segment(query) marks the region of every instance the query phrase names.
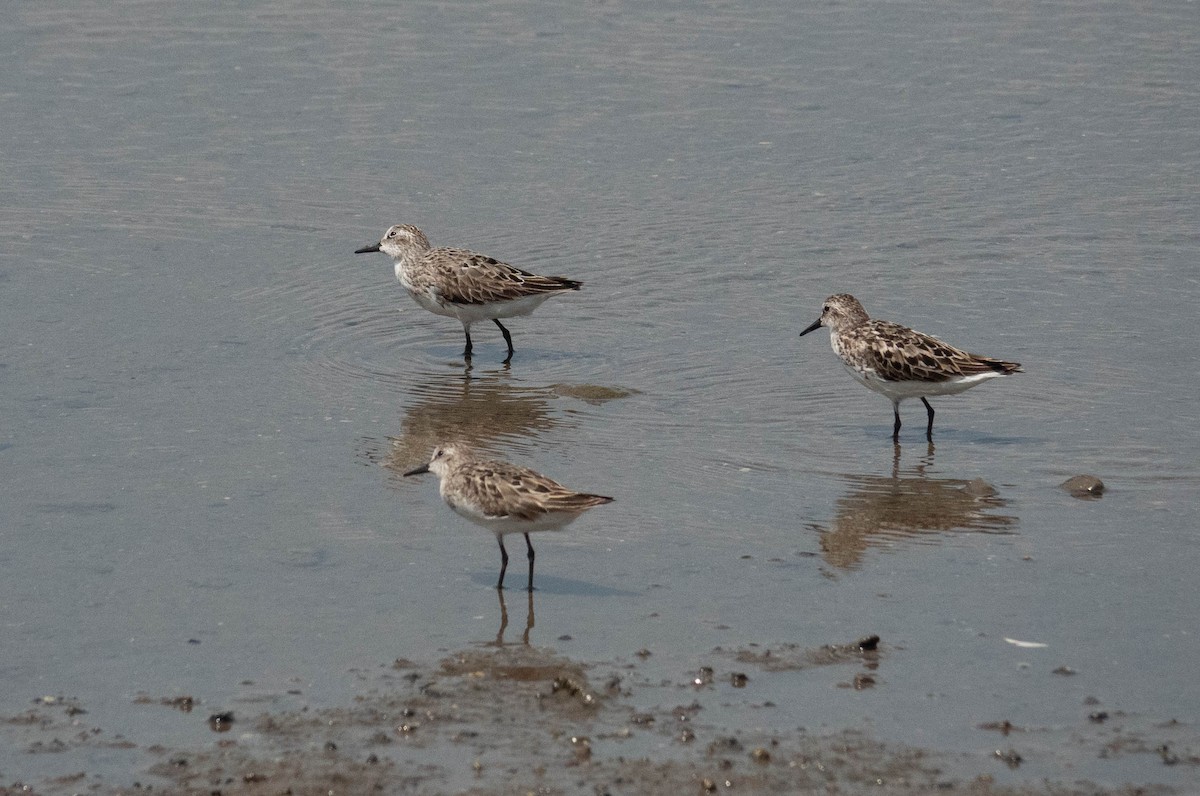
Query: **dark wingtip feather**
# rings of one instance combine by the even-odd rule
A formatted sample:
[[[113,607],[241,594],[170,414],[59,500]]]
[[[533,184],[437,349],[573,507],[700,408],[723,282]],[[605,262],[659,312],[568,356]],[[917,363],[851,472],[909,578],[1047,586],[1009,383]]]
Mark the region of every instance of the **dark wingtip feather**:
[[[1015,373],[1024,372],[1020,364],[1014,362],[997,361],[991,363],[993,368],[1004,375],[1009,375]]]
[[[1023,371],[1020,364],[974,354],[967,354],[968,359],[958,364],[958,369],[962,375],[972,375],[993,372],[1003,375],[1009,375]]]
[[[591,494],[577,494],[573,496],[573,502],[577,502],[577,504],[585,508],[589,508],[614,502],[614,498],[606,496]]]

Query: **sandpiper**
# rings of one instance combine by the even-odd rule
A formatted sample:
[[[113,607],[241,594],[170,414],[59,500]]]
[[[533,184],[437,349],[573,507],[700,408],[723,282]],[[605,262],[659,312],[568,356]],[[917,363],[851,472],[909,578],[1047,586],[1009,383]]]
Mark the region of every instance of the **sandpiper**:
[[[506,364],[511,360],[514,350],[509,330],[498,319],[530,314],[550,296],[581,289],[582,282],[556,276],[546,277],[527,272],[488,256],[463,249],[432,246],[423,232],[413,225],[399,224],[390,227],[379,242],[357,249],[355,253],[383,252],[393,258],[396,277],[414,300],[425,309],[436,314],[457,318],[462,324],[466,339],[463,357],[469,360],[472,352],[471,323],[491,319],[501,331],[507,346]]]
[[[502,560],[497,588],[502,589],[509,558],[502,538],[507,534],[522,533],[526,541],[529,566],[528,590],[532,592],[535,554],[528,534],[539,531],[560,530],[575,520],[587,509],[614,501],[612,497],[576,492],[530,469],[505,462],[479,458],[467,447],[457,444],[444,444],[435,449],[429,462],[403,474],[410,476],[432,471],[440,478],[440,494],[449,507],[461,516],[493,532],[499,544]]]
[[[852,375],[865,386],[887,397],[893,403],[894,415],[893,439],[898,440],[901,423],[898,408],[901,401],[908,398],[920,397],[928,413],[927,439],[932,440],[934,411],[925,396],[957,394],[989,379],[1021,372],[1020,364],[977,355],[960,350],[933,337],[898,324],[870,318],[858,300],[849,294],[837,294],[826,299],[819,319],[801,332],[801,337],[823,326],[830,328],[832,348]]]

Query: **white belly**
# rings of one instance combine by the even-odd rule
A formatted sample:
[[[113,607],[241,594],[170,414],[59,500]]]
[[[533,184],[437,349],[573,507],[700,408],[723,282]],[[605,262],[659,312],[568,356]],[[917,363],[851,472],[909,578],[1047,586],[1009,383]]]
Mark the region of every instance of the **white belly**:
[[[485,515],[475,506],[446,498],[446,503],[458,514],[468,520],[500,536],[513,533],[530,533],[534,532],[560,530],[578,518],[579,513],[561,512],[553,512],[541,515],[533,520],[524,520],[508,517],[494,517]]]
[[[934,396],[958,394],[989,379],[1004,375],[994,371],[937,382],[915,381],[891,381],[880,378],[874,371],[867,370],[862,371],[847,365],[847,371],[858,381],[868,388],[885,396],[894,402],[898,402],[907,399]]]
[[[543,293],[501,302],[495,302],[483,304],[448,304],[452,314],[465,324],[497,318],[504,318],[528,315],[553,294],[549,293]]]
[[[528,315],[534,310],[554,293],[541,293],[510,300],[480,304],[458,304],[448,301],[434,289],[430,288],[421,289],[413,285],[405,279],[401,267],[397,264],[396,271],[397,278],[408,293],[421,307],[435,314],[456,318],[466,326],[479,321]]]

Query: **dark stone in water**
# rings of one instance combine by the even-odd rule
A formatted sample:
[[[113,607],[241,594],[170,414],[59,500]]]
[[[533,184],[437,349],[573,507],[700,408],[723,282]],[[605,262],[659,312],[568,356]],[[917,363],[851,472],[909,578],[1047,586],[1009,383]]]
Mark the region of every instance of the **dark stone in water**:
[[[995,487],[979,477],[967,483],[963,488],[963,491],[970,496],[978,498],[988,498],[995,497],[998,493]]]
[[[1080,498],[1098,498],[1104,493],[1105,487],[1103,483],[1098,477],[1091,475],[1076,475],[1063,482],[1060,487],[1069,492],[1072,496]]]
[[[231,710],[211,715],[208,719],[208,723],[211,729],[215,732],[228,732],[231,728],[234,721],[234,715]]]

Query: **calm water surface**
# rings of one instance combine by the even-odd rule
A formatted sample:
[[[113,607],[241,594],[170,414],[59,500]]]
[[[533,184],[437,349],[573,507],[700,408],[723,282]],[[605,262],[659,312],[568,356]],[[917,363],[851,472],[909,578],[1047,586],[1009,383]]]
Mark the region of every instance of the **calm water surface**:
[[[995,7],[849,3],[708,3],[258,4],[243,8],[130,2],[20,5],[0,34],[0,407],[1,706],[8,716],[44,694],[77,696],[94,720],[140,745],[211,743],[204,721],[134,701],[192,694],[208,708],[272,701],[291,688],[317,706],[353,695],[356,675],[402,656],[423,661],[493,638],[498,625],[495,542],[441,505],[433,481],[398,477],[449,433],[618,501],[539,544],[536,643],[583,661],[618,662],[647,647],[646,678],[684,679],[715,646],[840,643],[874,631],[890,649],[869,692],[836,688],[845,672],[816,670],[767,678],[723,703],[733,724],[865,730],[881,738],[976,754],[995,776],[1184,784],[1195,770],[1141,754],[1105,761],[1056,740],[1084,721],[1086,696],[1151,723],[1196,717],[1200,464],[1195,338],[1200,238],[1200,18],[1193,3],[1033,3]],[[923,440],[924,409],[906,404],[900,446],[891,445],[889,404],[847,378],[822,333],[798,339],[828,293],[853,291],[871,312],[1024,365],[1025,374],[938,402],[934,446]],[[396,221],[419,224],[435,244],[473,247],[530,270],[581,278],[587,287],[510,324],[518,353],[509,368],[495,329],[478,326],[474,366],[463,366],[459,325],[424,312],[401,293],[386,257],[351,254]],[[31,781],[82,768],[131,782],[146,759],[119,749],[37,756],[0,744],[0,781]],[[1002,720],[1049,730],[1015,774],[985,760],[1000,740],[977,725]],[[1110,488],[1101,500],[1075,500],[1056,486],[1075,473],[1097,473]]]

